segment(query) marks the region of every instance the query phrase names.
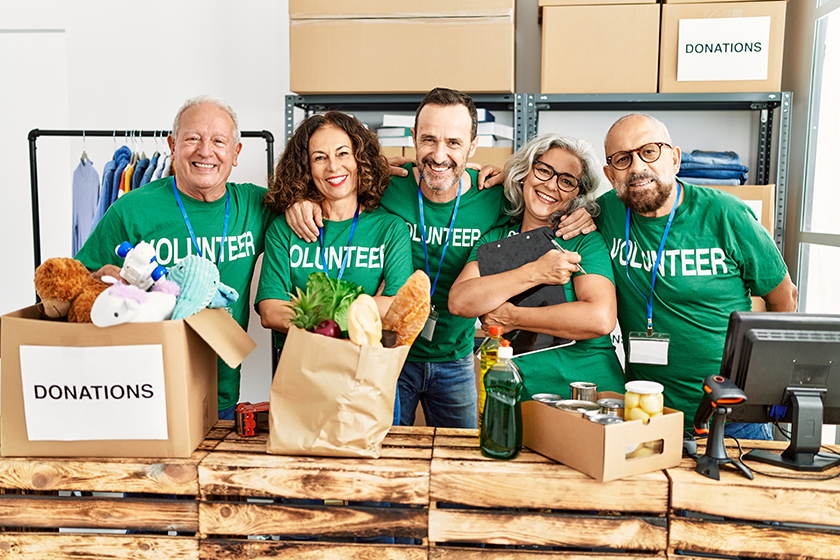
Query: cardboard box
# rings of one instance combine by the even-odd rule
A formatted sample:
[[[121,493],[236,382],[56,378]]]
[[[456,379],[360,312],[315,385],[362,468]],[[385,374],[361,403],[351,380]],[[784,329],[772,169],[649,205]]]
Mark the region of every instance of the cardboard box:
[[[190,457],[217,420],[217,391],[216,356],[221,356],[232,368],[239,364],[257,345],[223,309],[206,309],[186,319],[151,323],[132,323],[103,328],[90,324],[74,324],[42,318],[39,306],[32,306],[4,315],[0,320],[0,411],[0,456]],[[95,355],[129,352],[139,350],[160,356],[162,393],[156,384],[143,385],[144,396],[166,396],[154,404],[166,413],[143,419],[140,427],[121,412],[137,406],[144,410],[137,388],[131,361],[114,360],[103,363],[90,360]],[[33,390],[26,397],[47,412],[37,416],[62,427],[64,440],[30,440],[26,413],[24,385]],[[98,429],[119,433],[146,429],[145,421],[160,426],[160,437],[149,439],[99,439],[95,436],[86,435],[87,439],[78,439],[72,434],[88,434]],[[56,370],[66,376],[57,385],[32,385],[32,375],[54,375]],[[115,412],[95,419],[99,424],[91,424],[88,411],[96,407],[115,407],[115,399],[119,404]],[[42,356],[69,351],[71,358],[53,362],[50,358],[36,357],[41,367],[33,366],[33,350]],[[73,373],[74,369],[92,376],[107,375],[109,386],[91,384],[90,377]],[[51,411],[67,406],[75,412],[64,416]],[[154,360],[139,365],[153,371]]]
[[[665,408],[663,416],[652,418],[646,425],[640,421],[631,421],[610,425],[603,425],[592,422],[581,414],[560,410],[540,402],[528,401],[522,403],[523,427],[523,445],[534,451],[560,462],[602,482],[678,466],[682,457],[683,425],[683,412]],[[660,453],[632,458],[627,458],[628,448],[632,450],[642,444],[661,442]],[[599,398],[624,398],[616,393],[600,392]]]
[[[514,93],[515,33],[515,0],[490,0],[482,2],[431,0],[422,3],[406,0],[290,0],[290,89],[299,94],[392,93],[425,93],[436,87],[447,87],[470,93]],[[438,61],[433,72],[417,72],[417,60]]]
[[[662,6],[661,46],[659,76],[659,93],[690,92],[757,92],[778,91],[781,86],[781,79],[786,11],[786,1],[772,1],[724,2],[684,4],[670,3]]]
[[[772,237],[774,235],[775,223],[775,208],[774,204],[775,196],[775,184],[770,184],[766,185],[742,185],[738,186],[724,185],[703,185],[706,187],[712,188],[726,192],[735,196],[746,202],[753,210],[763,227],[765,227]]]
[[[546,6],[542,8],[542,52],[541,93],[656,93],[659,53],[660,5],[651,3],[642,3],[609,5],[605,2],[598,2],[602,5],[580,5]],[[574,2],[579,5],[589,2]]]
[[[469,163],[473,163],[483,165],[493,165],[503,169],[507,160],[513,153],[513,148],[509,147],[477,147],[474,155],[469,159]],[[413,148],[404,148],[404,157],[414,160],[416,156],[416,150]]]

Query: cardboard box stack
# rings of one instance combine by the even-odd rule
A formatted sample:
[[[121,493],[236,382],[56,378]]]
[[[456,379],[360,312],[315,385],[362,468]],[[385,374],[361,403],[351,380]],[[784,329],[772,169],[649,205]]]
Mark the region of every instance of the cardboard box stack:
[[[485,0],[478,2],[427,0],[423,3],[412,0],[289,0],[290,31],[290,89],[298,94],[397,93],[424,93],[438,85],[472,93],[514,93],[514,26],[515,0]],[[434,69],[426,72],[418,71],[418,60],[430,63]]]
[[[542,58],[541,93],[656,93],[658,68],[660,7],[655,0],[539,0],[542,22]]]
[[[737,2],[717,1],[696,2],[692,0],[666,0],[662,7],[661,50],[659,76],[659,93],[689,92],[753,92],[776,91],[780,90],[785,24],[786,0]]]

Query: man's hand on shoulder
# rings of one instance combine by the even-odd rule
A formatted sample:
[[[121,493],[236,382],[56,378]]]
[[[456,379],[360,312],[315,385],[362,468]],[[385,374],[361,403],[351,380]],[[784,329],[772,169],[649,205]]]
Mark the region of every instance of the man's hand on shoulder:
[[[570,214],[563,217],[555,233],[556,236],[565,239],[570,239],[575,237],[580,234],[586,234],[598,230],[591,215],[583,208],[579,208]]]
[[[401,167],[413,161],[412,159],[401,156],[394,156],[387,159],[390,167],[390,175],[395,176],[402,177],[406,177],[409,171]]]
[[[307,242],[313,242],[318,239],[319,231],[319,227],[323,227],[322,211],[319,205],[307,200],[303,200],[295,203],[285,211],[285,217],[289,226],[298,237]]]
[[[468,163],[466,168],[477,170],[478,174],[477,188],[480,190],[502,184],[504,181],[503,169],[492,165],[484,165]]]

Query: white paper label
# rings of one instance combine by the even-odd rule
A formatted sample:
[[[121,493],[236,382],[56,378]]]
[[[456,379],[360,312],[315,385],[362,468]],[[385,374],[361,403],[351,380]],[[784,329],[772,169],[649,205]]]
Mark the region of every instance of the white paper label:
[[[679,27],[677,81],[719,81],[766,80],[768,76],[768,59],[771,16],[763,17],[680,19]]]
[[[21,371],[27,432],[29,441],[134,440],[167,440],[167,424],[162,345],[133,345],[129,346],[84,347],[20,346]]]

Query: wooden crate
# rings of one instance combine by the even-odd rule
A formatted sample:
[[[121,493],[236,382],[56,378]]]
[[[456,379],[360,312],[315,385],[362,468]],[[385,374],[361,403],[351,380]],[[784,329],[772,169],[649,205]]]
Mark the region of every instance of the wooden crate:
[[[230,429],[217,429],[211,431],[200,447],[188,459],[54,458],[17,458],[5,457],[0,460],[0,558],[16,558],[53,560],[88,558],[124,558],[182,560],[199,559],[198,530],[198,464]],[[125,529],[161,534],[124,534]],[[59,532],[59,528],[73,528],[81,532]],[[98,531],[117,531],[112,534],[90,534]],[[123,493],[142,494],[143,496],[123,497]],[[167,536],[170,530],[186,535]]]
[[[840,503],[840,478],[821,480],[840,473],[840,466],[821,473],[802,473],[752,461],[744,461],[755,473],[752,481],[730,467],[721,468],[719,482],[695,473],[696,462],[685,458],[679,467],[666,471],[671,483],[671,500],[669,553],[678,550],[701,553],[784,559],[840,559],[840,515],[837,508]],[[782,451],[787,443],[748,441],[744,447]],[[738,447],[727,447],[730,457],[738,457]]]
[[[485,458],[479,453],[477,431],[437,428],[431,467],[429,526],[430,558],[470,558],[477,556],[491,558],[502,553],[498,550],[440,546],[467,542],[522,547],[518,549],[509,548],[502,554],[525,558],[532,553],[524,547],[597,549],[603,552],[598,558],[663,558],[667,545],[668,480],[661,471],[601,484],[581,473],[526,449],[514,461],[498,461]],[[564,558],[593,557],[582,553],[560,551],[557,555]],[[449,504],[459,504],[466,507],[453,507]]]
[[[381,459],[296,457],[265,454],[266,433],[245,439],[231,431],[199,465],[201,495],[199,510],[200,554],[202,558],[367,558],[376,557],[412,560],[428,557],[427,538],[428,530],[429,475],[434,428],[393,428],[384,440]],[[422,545],[355,544],[353,536],[397,536],[421,540]],[[325,500],[323,505],[292,505],[281,503],[278,498]],[[274,535],[316,537],[321,541],[276,541]],[[362,502],[388,502],[393,507],[370,507],[348,504]],[[248,535],[272,535],[266,540],[247,540]]]

